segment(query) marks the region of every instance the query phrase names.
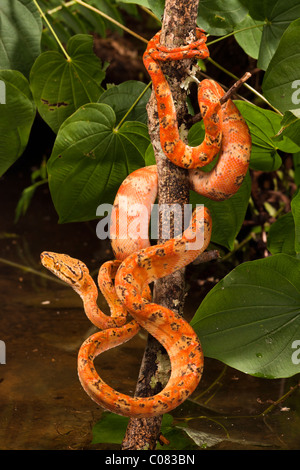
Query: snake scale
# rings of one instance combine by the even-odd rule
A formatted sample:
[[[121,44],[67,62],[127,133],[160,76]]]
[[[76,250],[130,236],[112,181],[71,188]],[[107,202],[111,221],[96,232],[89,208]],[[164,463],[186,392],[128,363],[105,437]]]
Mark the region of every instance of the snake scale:
[[[199,340],[192,328],[181,316],[171,310],[152,302],[149,284],[159,278],[166,276],[187,265],[206,249],[210,241],[212,225],[211,217],[208,210],[202,206],[195,209],[189,226],[180,237],[168,240],[164,244],[151,246],[148,238],[123,236],[120,221],[124,215],[128,218],[129,223],[134,222],[136,215],[129,210],[126,214],[122,212],[121,202],[125,197],[130,210],[136,204],[143,204],[149,211],[157,196],[157,170],[155,165],[136,170],[123,181],[116,196],[111,216],[111,241],[115,259],[105,263],[99,268],[98,285],[110,308],[111,316],[105,315],[97,305],[98,290],[85,264],[67,255],[48,252],[41,253],[42,264],[57,276],[66,282],[81,296],[86,316],[101,330],[85,340],[78,353],[78,374],[83,388],[92,399],[106,409],[118,414],[137,418],[156,416],[170,411],[183,402],[196,388],[201,378],[203,369],[203,354]],[[234,103],[230,99],[221,105],[219,100],[225,93],[219,84],[208,78],[199,83],[198,100],[205,128],[205,138],[198,147],[189,147],[180,138],[175,108],[170,88],[161,68],[161,62],[191,58],[206,58],[209,54],[206,44],[206,35],[198,28],[195,42],[184,46],[168,49],[160,44],[160,31],[149,42],[143,58],[145,66],[151,78],[157,102],[161,147],[167,158],[176,165],[187,169],[190,188],[200,194],[217,201],[225,200],[235,194],[242,183],[248,169],[251,150],[251,140],[248,127]],[[132,397],[118,392],[105,383],[98,374],[94,365],[94,358],[105,351],[121,344],[135,336],[140,328],[144,328],[164,346],[170,357],[171,373],[168,383],[160,393],[150,397]],[[199,169],[213,160],[219,154],[218,161],[210,172]],[[126,323],[128,311],[133,319]]]

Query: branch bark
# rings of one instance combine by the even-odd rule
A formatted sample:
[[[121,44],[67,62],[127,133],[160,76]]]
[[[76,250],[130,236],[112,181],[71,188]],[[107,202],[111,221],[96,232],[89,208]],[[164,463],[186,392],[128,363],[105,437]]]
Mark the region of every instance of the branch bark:
[[[246,72],[238,81],[234,83],[232,87],[220,98],[220,101],[221,105],[225,103],[228,99],[231,99],[233,94],[237,92],[237,90],[253,75],[249,72]],[[189,128],[196,123],[202,120],[201,112],[191,117],[186,123],[187,127]]]
[[[158,171],[158,205],[179,204],[183,210],[184,205],[189,203],[189,189],[185,170],[174,165],[166,158],[161,149],[159,135],[158,119],[155,96],[153,91],[147,107],[149,132],[154,150]],[[169,48],[185,44],[195,39],[195,31],[199,0],[166,0],[162,26],[161,43]],[[150,396],[159,392],[166,384],[168,380],[170,369],[169,359],[163,347],[154,338],[149,335],[148,342],[145,350],[135,393],[136,396]],[[122,450],[154,450],[159,437],[162,416],[150,418],[130,419],[122,445]],[[184,269],[176,272],[169,276],[156,281],[153,294],[153,301],[175,311],[182,315],[185,293]],[[176,105],[178,124],[181,125],[187,112],[186,105],[186,91],[179,86],[186,77],[191,64],[190,59],[169,64],[164,64],[163,69],[167,76]],[[171,226],[171,236],[177,235],[174,231],[174,217],[170,224],[169,217],[169,211],[160,210],[159,228],[161,234],[165,225]],[[164,242],[164,238],[159,238],[158,243]]]

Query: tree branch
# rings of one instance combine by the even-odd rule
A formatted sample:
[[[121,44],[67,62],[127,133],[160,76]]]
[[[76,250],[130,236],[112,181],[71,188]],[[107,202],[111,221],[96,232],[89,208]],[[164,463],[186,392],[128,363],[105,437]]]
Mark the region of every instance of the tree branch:
[[[225,103],[228,99],[231,99],[233,94],[253,75],[249,72],[246,72],[239,80],[235,82],[231,88],[220,98],[220,101],[221,105]],[[188,119],[187,123],[186,123],[189,128],[197,122],[201,121],[202,119],[201,113],[197,113],[197,114]]]
[[[185,170],[174,165],[166,158],[161,149],[159,135],[158,119],[155,96],[153,91],[147,107],[149,132],[154,150],[158,171],[158,201],[160,205],[179,204],[183,208],[189,201],[189,189]],[[166,0],[161,37],[161,43],[169,48],[188,43],[191,39],[195,39],[195,31],[199,0]],[[167,384],[170,368],[169,359],[164,349],[154,338],[149,336],[140,371],[135,396],[150,396],[160,391]],[[160,435],[161,416],[152,418],[130,419],[122,446],[123,450],[127,449],[136,450],[155,449],[157,440],[163,441]],[[171,274],[172,275],[156,281],[154,288],[153,301],[182,314],[185,290],[184,269]],[[186,91],[182,89],[180,85],[184,78],[188,75],[187,70],[191,64],[190,59],[163,65],[163,71],[168,75],[168,79],[176,105],[178,124],[181,125],[186,114]],[[169,221],[169,212],[160,211],[159,228],[161,233],[165,224],[170,224],[174,235],[174,226]],[[160,237],[159,243],[165,241]]]

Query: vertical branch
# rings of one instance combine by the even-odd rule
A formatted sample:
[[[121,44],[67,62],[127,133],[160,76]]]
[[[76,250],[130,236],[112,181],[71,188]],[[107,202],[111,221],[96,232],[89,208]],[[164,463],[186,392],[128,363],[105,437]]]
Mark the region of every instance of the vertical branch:
[[[189,203],[189,189],[185,170],[176,166],[167,159],[161,150],[156,102],[153,91],[147,107],[149,133],[154,150],[158,172],[158,205],[163,205],[160,211],[159,228],[161,234],[165,225],[171,227],[171,237],[175,235],[174,230],[174,218],[169,222],[169,211],[164,211],[164,207],[171,204],[181,205],[183,215],[184,205]],[[166,0],[161,37],[161,43],[168,47],[174,47],[186,44],[195,38],[195,31],[199,0]],[[144,353],[135,394],[137,396],[151,396],[159,392],[167,383],[170,370],[170,365],[168,357],[163,347],[154,338],[149,335],[148,342]],[[129,449],[136,450],[155,449],[159,436],[162,416],[150,418],[130,419],[122,445],[122,450]],[[185,285],[184,276],[184,268],[164,278],[155,282],[153,301],[181,314],[183,309]],[[164,73],[168,74],[168,79],[176,105],[178,124],[180,126],[186,113],[186,91],[179,86],[187,75],[187,70],[191,64],[191,60],[185,60],[163,65]],[[159,238],[158,243],[164,242],[163,238]]]

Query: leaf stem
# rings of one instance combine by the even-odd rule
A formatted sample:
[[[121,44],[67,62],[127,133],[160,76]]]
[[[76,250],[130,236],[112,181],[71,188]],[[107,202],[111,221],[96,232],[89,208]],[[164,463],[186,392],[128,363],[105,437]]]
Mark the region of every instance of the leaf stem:
[[[252,239],[254,235],[252,231],[248,236],[237,245],[236,246],[233,250],[220,259],[220,262],[222,262],[226,261],[230,258],[239,250],[245,245]]]
[[[68,62],[71,62],[71,58],[66,51],[62,44],[51,25],[47,18],[45,14],[37,2],[37,0],[33,0],[34,3],[39,11],[42,18],[43,18],[47,25],[49,29],[52,33],[54,37],[64,54]]]
[[[263,101],[278,114],[283,117],[283,114],[276,108],[262,95],[256,90],[247,83],[243,83],[243,87],[244,86],[257,96]],[[215,61],[210,57],[209,57],[205,60],[207,60],[222,71],[236,80],[240,79],[239,78],[228,70],[226,69]]]
[[[75,4],[76,3],[75,0],[72,0],[68,2],[62,2],[62,5],[56,7],[52,9],[47,11],[47,14],[50,15],[51,15],[57,12],[58,11],[62,10],[63,7],[65,7],[67,8]]]
[[[243,28],[239,30],[232,31],[232,32],[225,35],[207,43],[207,46],[209,46],[222,40],[227,38],[231,36],[247,30],[262,27],[267,23],[261,23],[263,24],[254,25],[247,27]]]
[[[96,8],[91,5],[88,4],[81,0],[75,0],[75,3],[79,4],[85,7],[98,14],[106,19],[119,27],[128,33],[145,43],[148,43],[148,40],[139,35],[122,24],[108,15]]]
[[[114,130],[117,131],[119,131],[118,130],[126,119],[127,117],[137,104],[143,96],[150,86],[152,82],[150,81],[148,84],[140,94],[133,104],[131,106],[127,111],[126,113],[117,125]]]

